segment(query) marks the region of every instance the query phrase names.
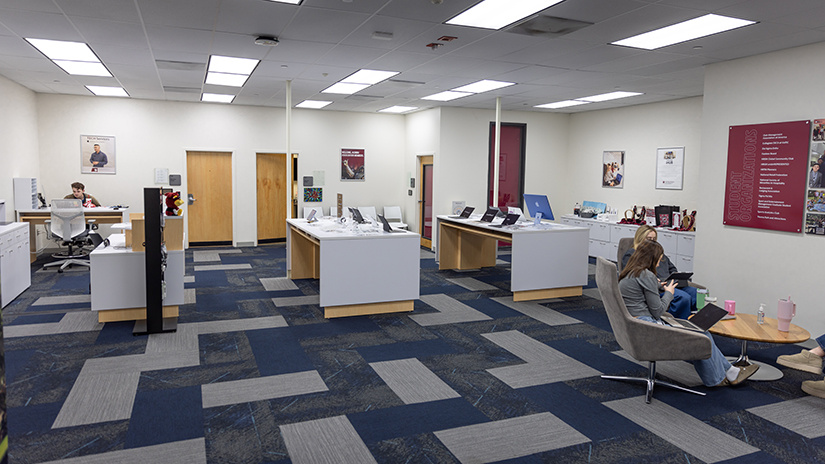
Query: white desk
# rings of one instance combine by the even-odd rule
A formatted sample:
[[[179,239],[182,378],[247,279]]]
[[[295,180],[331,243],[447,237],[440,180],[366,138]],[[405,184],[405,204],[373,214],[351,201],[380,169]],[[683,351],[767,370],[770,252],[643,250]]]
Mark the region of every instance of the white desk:
[[[521,301],[582,295],[582,286],[587,285],[588,245],[589,229],[547,222],[543,222],[539,228],[532,226],[532,222],[516,227],[491,227],[486,223],[479,223],[477,218],[461,219],[437,216],[437,248],[436,259],[439,263],[439,269],[453,269],[464,270],[495,266],[498,240],[512,243],[511,266],[511,290],[515,301]]]
[[[326,318],[359,315],[412,311],[415,300],[419,298],[420,276],[420,235],[411,232],[387,233],[363,226],[355,233],[333,220],[326,219],[310,224],[304,219],[287,219],[287,276],[291,279],[315,278],[320,280],[320,306],[324,308]]]
[[[109,238],[111,244],[107,247],[100,245],[90,253],[91,311],[99,311],[98,318],[100,322],[145,319],[146,294],[145,261],[144,252],[136,252],[125,246],[125,234],[112,234]],[[174,317],[178,315],[178,305],[184,304],[184,250],[169,250],[165,275],[166,285],[166,297],[163,301],[163,317]]]
[[[31,285],[31,269],[28,255],[29,241],[28,227],[25,223],[15,222],[0,226],[0,307],[4,307],[24,291]]]
[[[50,207],[36,209],[22,209],[16,211],[17,221],[29,223],[30,247],[30,261],[35,262],[37,251],[37,244],[35,228],[37,224],[45,224],[45,220],[50,220],[51,214]],[[86,220],[94,219],[97,224],[110,224],[128,222],[123,220],[124,217],[128,218],[128,208],[121,208],[116,210],[109,207],[96,207],[92,208],[83,208],[84,212],[84,216]]]

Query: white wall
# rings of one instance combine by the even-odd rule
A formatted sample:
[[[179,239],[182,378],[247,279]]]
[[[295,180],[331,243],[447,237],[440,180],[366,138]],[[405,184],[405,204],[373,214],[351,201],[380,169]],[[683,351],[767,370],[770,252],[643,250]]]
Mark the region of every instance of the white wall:
[[[39,178],[49,200],[70,193],[70,182],[79,181],[104,204],[129,204],[133,211],[142,211],[142,188],[154,185],[154,168],[161,167],[183,175],[182,195],[186,196],[186,150],[224,151],[233,152],[233,188],[234,242],[250,243],[256,241],[256,152],[286,152],[284,110],[278,108],[39,94],[37,98],[38,122],[40,133],[40,158],[43,166]],[[292,151],[299,154],[299,179],[318,170],[325,171],[324,206],[329,207],[335,203],[335,193],[343,193],[345,202],[351,206],[397,204],[403,199],[402,185],[404,165],[405,125],[403,116],[304,110],[294,110],[293,115]],[[117,175],[80,174],[80,134],[87,135],[108,135],[116,137]],[[340,148],[365,148],[367,159],[366,182],[344,183],[340,181]]]
[[[421,193],[421,182],[418,171],[418,156],[434,155],[434,162],[439,156],[441,133],[441,108],[436,108],[406,115],[406,122],[406,143],[405,176],[408,175],[412,178],[416,179],[415,188],[410,189],[408,180],[406,184],[407,190],[414,191],[412,196],[406,196],[402,204],[404,220],[409,226],[409,230],[420,233],[419,219],[420,213],[418,200]],[[438,173],[434,170],[434,178],[439,179]]]
[[[825,333],[825,306],[818,290],[818,277],[822,274],[825,242],[824,237],[727,226],[722,225],[729,126],[823,118],[825,114],[825,94],[820,91],[825,70],[825,43],[797,48],[708,66],[706,70],[705,91],[702,120],[702,171],[699,196],[701,211],[696,247],[696,270],[718,298],[737,300],[737,312],[754,313],[762,301],[767,304],[769,317],[775,317],[778,299],[790,296],[797,302],[797,316],[793,322],[806,328],[815,337]]]
[[[1,222],[14,220],[13,177],[39,177],[40,167],[36,98],[36,94],[29,90],[0,76],[0,125],[3,129],[3,136],[0,140],[0,164],[3,173],[0,177],[0,199],[5,200],[5,217],[0,217]]]
[[[672,101],[613,109],[572,114],[570,124],[570,147],[567,158],[567,188],[560,200],[565,213],[571,213],[575,203],[587,200],[607,203],[610,208],[617,208],[620,219],[626,210],[634,205],[651,207],[662,204],[679,206],[692,211],[698,209],[700,183],[701,133],[702,99],[698,97]],[[684,185],[682,190],[655,190],[656,150],[661,147],[685,147]],[[602,187],[602,160],[604,151],[625,151],[624,187],[620,189]],[[697,225],[705,225],[706,211],[697,211]]]

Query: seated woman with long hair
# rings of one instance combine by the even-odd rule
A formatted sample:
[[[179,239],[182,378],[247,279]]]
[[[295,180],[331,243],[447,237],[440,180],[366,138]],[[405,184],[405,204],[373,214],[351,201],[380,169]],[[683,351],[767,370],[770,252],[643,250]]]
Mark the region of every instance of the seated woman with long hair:
[[[688,286],[682,289],[674,289],[673,294],[673,298],[669,305],[668,310],[675,317],[683,319],[687,319],[690,315],[692,311],[696,309],[697,293],[696,288]],[[634,237],[634,244],[633,248],[628,249],[622,258],[623,265],[626,266],[629,259],[640,244],[646,241],[657,241],[657,233],[656,229],[648,225],[642,225],[637,230]],[[666,254],[663,257],[655,272],[659,279],[665,279],[673,273],[677,272],[677,268],[669,259]]]
[[[619,276],[619,288],[628,311],[632,317],[645,321],[664,325],[668,325],[662,318],[672,300],[676,283],[672,281],[664,283],[664,293],[660,296],[658,279],[655,272],[664,255],[664,251],[661,245],[654,241],[645,241],[638,246]],[[691,361],[705,386],[719,386],[739,384],[755,373],[759,366],[754,364],[742,368],[731,365],[716,346],[711,335],[705,332],[712,344],[711,355],[708,359]]]

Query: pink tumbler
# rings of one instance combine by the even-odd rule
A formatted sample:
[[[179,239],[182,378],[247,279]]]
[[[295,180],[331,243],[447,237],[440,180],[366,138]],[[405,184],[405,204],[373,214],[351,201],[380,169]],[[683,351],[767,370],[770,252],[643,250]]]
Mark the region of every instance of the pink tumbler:
[[[792,317],[795,316],[796,305],[790,297],[786,300],[781,298],[778,302],[777,318],[778,320],[778,330],[784,332],[788,332]]]
[[[734,300],[725,300],[725,309],[729,314],[730,315],[735,315],[735,308],[736,304]]]

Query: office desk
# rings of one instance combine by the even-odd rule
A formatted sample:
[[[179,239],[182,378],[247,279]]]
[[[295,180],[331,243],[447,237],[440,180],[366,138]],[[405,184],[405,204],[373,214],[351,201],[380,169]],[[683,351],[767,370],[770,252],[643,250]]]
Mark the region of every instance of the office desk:
[[[35,226],[39,224],[45,224],[46,220],[50,220],[51,216],[50,207],[40,209],[18,210],[16,212],[18,222],[25,222],[29,224],[30,246],[30,261],[35,262],[37,251],[37,244]],[[86,220],[94,219],[99,224],[111,224],[125,222],[123,218],[128,213],[128,208],[123,208],[115,210],[109,207],[97,207],[93,208],[84,208],[84,215]]]
[[[491,227],[486,223],[480,223],[475,219],[460,219],[437,215],[437,246],[436,259],[441,270],[448,269],[465,270],[496,266],[497,241],[509,242],[512,246],[511,265],[511,289],[514,301],[521,301],[582,295],[582,286],[587,285],[588,245],[589,230],[585,228],[545,222],[538,228],[526,225],[515,228],[505,227],[499,228]]]
[[[420,267],[419,235],[411,232],[397,233],[387,233],[370,229],[366,232],[353,233],[333,220],[326,219],[310,224],[303,219],[287,219],[287,276],[291,279],[320,279],[320,303],[326,318],[410,311],[414,310],[414,300],[419,299]]]
[[[109,236],[110,245],[107,247],[99,246],[90,253],[91,310],[98,312],[98,322],[107,322],[146,319],[146,294],[145,259],[144,252],[137,252],[125,246],[125,234],[113,234]],[[176,317],[179,313],[178,305],[184,304],[184,250],[168,250],[167,267],[165,274],[167,296],[163,301],[163,317]]]

